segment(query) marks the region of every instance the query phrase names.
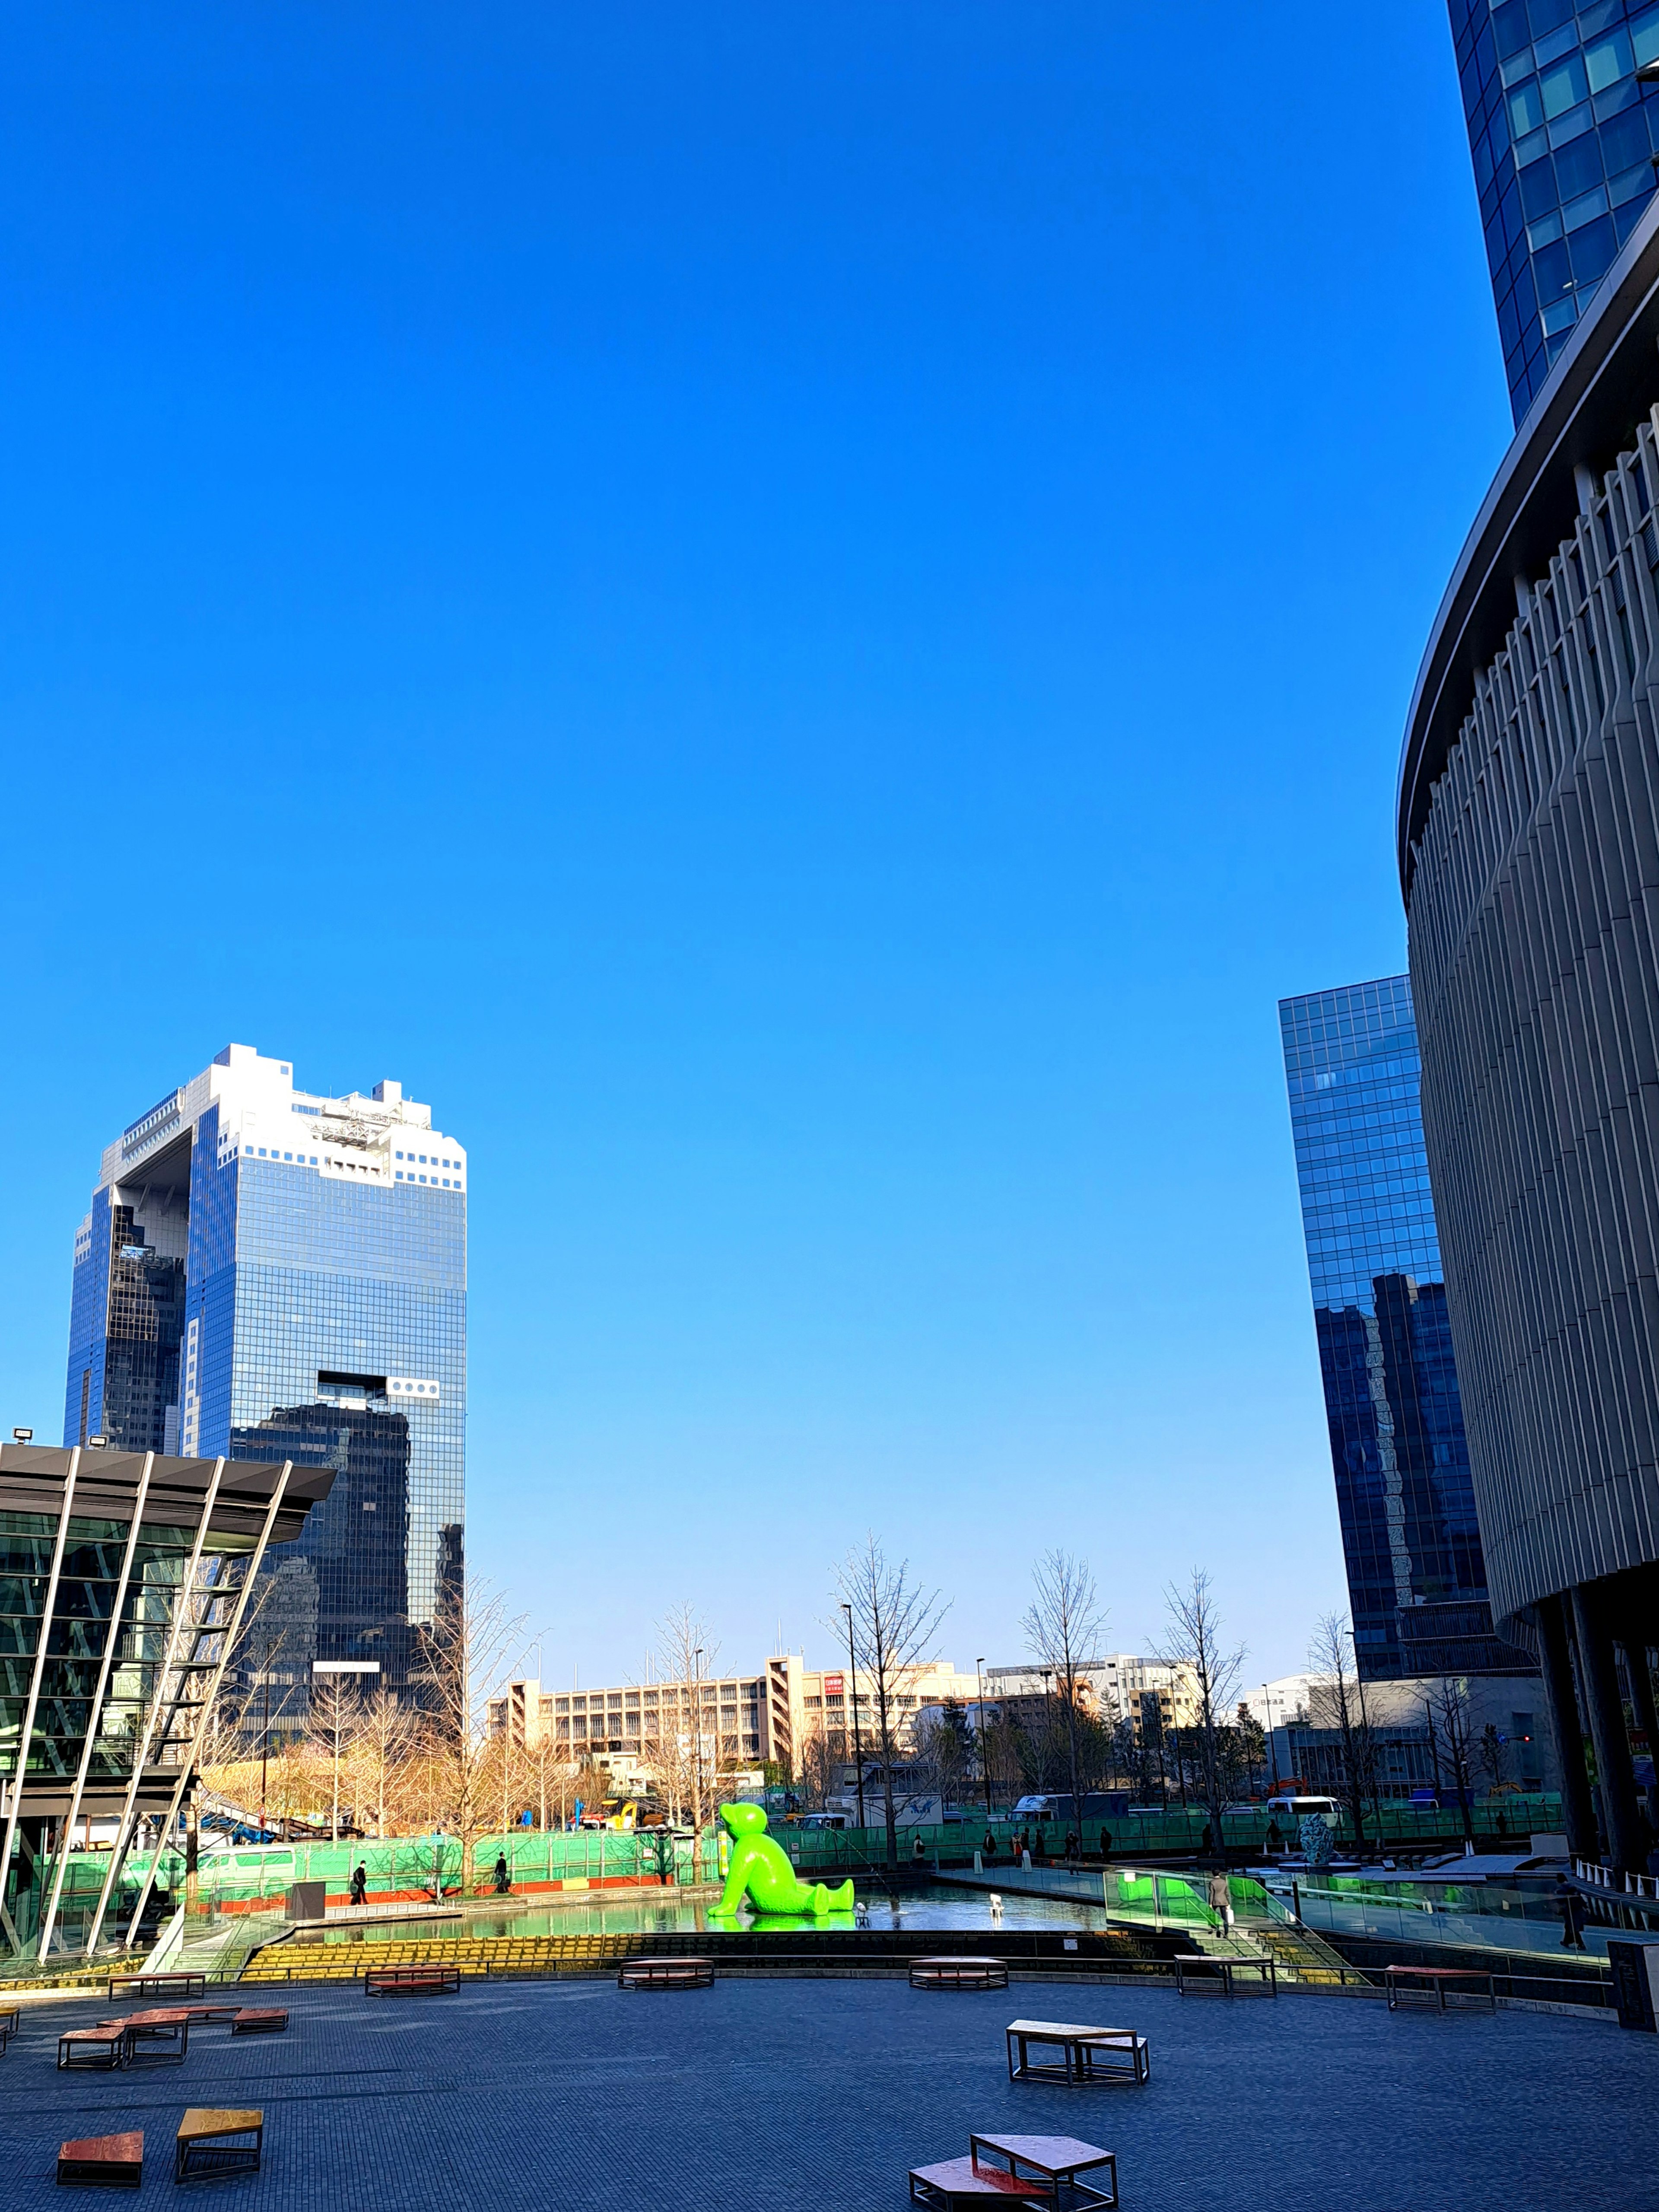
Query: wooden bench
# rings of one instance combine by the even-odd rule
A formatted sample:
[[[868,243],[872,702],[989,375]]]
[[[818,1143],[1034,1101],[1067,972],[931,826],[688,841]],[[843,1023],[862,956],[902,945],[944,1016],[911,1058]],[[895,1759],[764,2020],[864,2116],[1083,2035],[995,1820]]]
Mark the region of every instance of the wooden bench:
[[[711,1987],[715,1978],[714,1961],[708,1957],[682,1956],[628,1960],[620,1966],[617,1981],[622,1989]]]
[[[244,2008],[234,2012],[231,2018],[231,2031],[233,2035],[252,2033],[278,2033],[287,2031],[289,2016],[288,2011],[277,2008]]]
[[[125,2065],[131,2053],[131,2041],[128,2026],[124,2021],[63,2033],[58,2039],[58,2067],[59,2070],[89,2067],[113,2070]]]
[[[143,2179],[143,2138],[142,2130],[62,2142],[58,2152],[56,2179],[58,2185],[94,2185],[139,2188]]]
[[[167,1999],[204,1999],[206,1995],[205,1974],[179,1972],[160,1972],[153,1973],[139,1972],[109,1975],[107,1995],[112,1999],[118,1993],[135,1994],[146,1998]]]
[[[190,2005],[186,2008],[191,2026],[212,2023],[233,2022],[242,2008],[237,2001],[202,2002]]]
[[[1150,2057],[1148,2038],[1132,2030],[1024,2020],[1011,2022],[1006,2032],[1010,2081],[1032,2080],[1065,2083],[1069,2086],[1120,2083],[1143,2085],[1149,2080]],[[1060,2058],[1031,2060],[1031,2045],[1057,2046]]]
[[[263,2112],[259,2109],[191,2108],[186,2111],[179,2124],[175,2141],[175,2183],[258,2171],[263,2136]]]
[[[0,2055],[3,2055],[10,2037],[18,2032],[20,2018],[20,2008],[15,2004],[8,2007],[0,2007]]]
[[[1385,1989],[1388,2008],[1395,2009],[1431,2001],[1442,2013],[1454,2007],[1496,2012],[1497,2005],[1492,1973],[1486,1970],[1397,1964],[1385,1967]]]
[[[364,1976],[365,1995],[372,1996],[392,1995],[458,1992],[460,1985],[460,1969],[436,1964],[367,1969]]]
[[[1275,1963],[1270,1955],[1259,1958],[1201,1954],[1181,1955],[1173,1960],[1177,1995],[1186,1996],[1189,1985],[1199,1991],[1213,1990],[1230,1998],[1236,1996],[1235,1976],[1257,1976],[1261,1995],[1273,1996],[1277,1995]]]
[[[966,1956],[936,1956],[911,1959],[908,1972],[909,1984],[913,1989],[1004,1990],[1009,1985],[1006,1963],[998,1959]]]
[[[970,2134],[969,2157],[910,2171],[911,2200],[935,2212],[954,2212],[957,2203],[974,2212],[991,2197],[1015,2197],[1048,2205],[1053,2212],[1115,2212],[1118,2198],[1115,2154],[1068,2136]]]
[[[142,2011],[125,2016],[124,2020],[100,2021],[100,2028],[125,2027],[129,2039],[128,2063],[135,2063],[142,2057],[164,2063],[182,2063],[187,2056],[190,2013],[184,2008],[164,2008]],[[151,2043],[164,2046],[153,2051],[140,2051],[140,2045]]]

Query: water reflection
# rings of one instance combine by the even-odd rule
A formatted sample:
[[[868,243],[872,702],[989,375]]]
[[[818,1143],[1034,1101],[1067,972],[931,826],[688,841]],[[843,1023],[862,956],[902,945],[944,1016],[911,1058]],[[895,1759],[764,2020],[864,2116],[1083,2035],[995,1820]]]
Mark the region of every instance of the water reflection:
[[[1104,1910],[1073,1900],[1006,1894],[1000,1916],[993,1916],[986,1893],[938,1886],[891,1899],[879,1893],[860,1899],[864,1917],[836,1912],[823,1917],[746,1915],[721,1917],[704,1900],[590,1902],[584,1899],[511,1911],[481,1905],[453,1920],[419,1919],[329,1929],[323,1938],[329,1942],[358,1942],[494,1939],[606,1933],[687,1933],[714,1929],[803,1929],[862,1926],[908,1929],[1105,1929],[1109,1921]]]

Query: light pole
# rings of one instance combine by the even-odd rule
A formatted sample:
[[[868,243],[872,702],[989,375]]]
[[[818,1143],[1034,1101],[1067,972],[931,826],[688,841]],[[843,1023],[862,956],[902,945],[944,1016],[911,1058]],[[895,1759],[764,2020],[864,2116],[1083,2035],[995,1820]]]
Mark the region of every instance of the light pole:
[[[1039,1670],[1043,1685],[1044,1711],[1043,1747],[1042,1768],[1042,1778],[1045,1789],[1048,1780],[1049,1755],[1053,1726],[1049,1699],[1049,1685],[1052,1669],[1045,1667]]]
[[[1277,1765],[1276,1746],[1273,1733],[1271,1693],[1264,1682],[1263,1688],[1267,1734],[1272,1764],[1272,1779],[1273,1794],[1278,1794],[1279,1787],[1279,1776]]]
[[[702,1712],[701,1704],[701,1661],[703,1647],[696,1647],[694,1655],[693,1706],[694,1792],[693,1826],[697,1844],[694,1845],[694,1863],[701,1841],[702,1814]]]
[[[860,1830],[863,1831],[866,1825],[866,1814],[856,1686],[856,1668],[852,1605],[848,1601],[842,1601],[842,1608],[846,1614],[849,1657],[848,1695],[851,1711],[853,1741]]]
[[[992,1817],[992,1795],[986,1744],[986,1725],[982,1680],[983,1655],[975,1660],[978,1700],[978,1735],[984,1795],[988,1824]]]

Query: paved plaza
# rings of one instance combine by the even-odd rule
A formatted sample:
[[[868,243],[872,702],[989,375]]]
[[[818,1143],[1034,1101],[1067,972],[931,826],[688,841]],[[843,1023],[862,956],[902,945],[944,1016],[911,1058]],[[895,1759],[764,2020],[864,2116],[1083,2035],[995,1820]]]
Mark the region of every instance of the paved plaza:
[[[286,2037],[231,2039],[225,2027],[198,2031],[184,2068],[149,2064],[115,2076],[55,2072],[56,2034],[110,2009],[79,2002],[30,2008],[0,2068],[0,2199],[8,2212],[61,2212],[75,2194],[55,2187],[53,2159],[61,2139],[140,2127],[146,2132],[146,2179],[134,2202],[184,2202],[172,2179],[173,2132],[186,2104],[264,2107],[266,2162],[258,2177],[195,2185],[194,2194],[243,2212],[503,2212],[503,2207],[616,2212],[619,2205],[796,2208],[804,2212],[905,2212],[907,2167],[965,2153],[969,2127],[1077,2135],[1117,2152],[1124,2212],[1508,2212],[1560,2205],[1576,2212],[1659,2212],[1659,2039],[1547,2015],[1391,2015],[1381,2002],[1316,1996],[1179,2000],[1171,1992],[1022,1984],[998,1995],[924,1995],[889,1981],[725,1981],[703,1992],[624,1994],[606,1980],[471,1985],[457,1995],[368,2001],[356,1987],[295,1990]],[[1139,2027],[1152,2039],[1150,2087],[1077,2090],[1007,2081],[1001,2030],[1019,2014]]]

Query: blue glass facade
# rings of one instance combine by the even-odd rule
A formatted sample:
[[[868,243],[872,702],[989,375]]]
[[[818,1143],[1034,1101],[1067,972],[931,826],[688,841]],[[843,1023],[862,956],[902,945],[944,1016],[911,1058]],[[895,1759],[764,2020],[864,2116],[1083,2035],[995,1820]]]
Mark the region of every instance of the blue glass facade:
[[[1576,7],[1565,0],[1449,0],[1449,13],[1514,418],[1518,425],[1594,289],[1655,191],[1655,89],[1638,82],[1638,70],[1659,58],[1659,5],[1603,0]]]
[[[106,1182],[77,1239],[64,1429],[66,1444],[107,1430],[112,1446],[332,1469],[335,1481],[297,1540],[270,1550],[266,1573],[277,1584],[252,1633],[277,1636],[280,1656],[264,1667],[299,1692],[316,1660],[378,1663],[382,1681],[401,1687],[418,1673],[421,1631],[462,1568],[466,1370],[466,1204],[464,1158],[387,1085],[368,1099],[314,1102],[294,1093],[289,1068],[236,1046],[184,1093],[181,1123],[149,1139],[140,1123],[106,1158]],[[145,1206],[166,1220],[178,1257],[118,1241]],[[129,1329],[156,1345],[131,1352],[116,1341],[116,1316],[132,1310]],[[303,1724],[304,1698],[285,1695],[278,1725]]]
[[[1362,1671],[1372,1679],[1431,1673],[1529,1669],[1531,1662],[1493,1637],[1418,1099],[1420,1065],[1408,977],[1402,975],[1281,1001],[1281,1029],[1321,1364],[1357,1652]]]

